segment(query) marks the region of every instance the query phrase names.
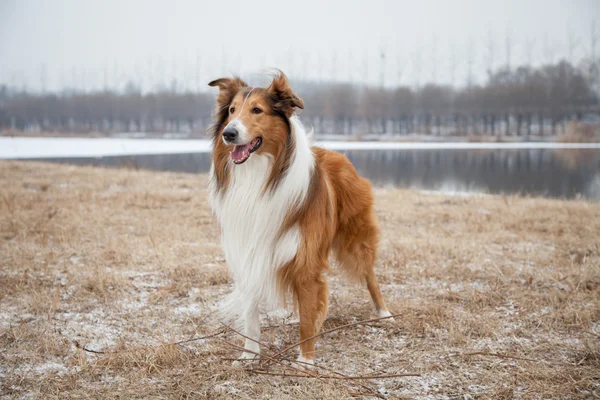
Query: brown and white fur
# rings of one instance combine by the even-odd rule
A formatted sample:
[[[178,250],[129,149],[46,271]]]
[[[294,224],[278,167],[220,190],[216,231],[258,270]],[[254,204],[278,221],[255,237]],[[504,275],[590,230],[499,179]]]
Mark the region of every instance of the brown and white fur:
[[[279,72],[268,88],[250,87],[239,78],[223,78],[208,83],[219,88],[213,131],[213,155],[210,184],[210,202],[221,229],[221,244],[234,281],[234,288],[224,304],[224,315],[237,321],[244,329],[244,334],[253,340],[246,339],[242,359],[255,358],[260,351],[258,343],[260,336],[259,307],[277,308],[285,304],[286,294],[291,293],[300,318],[300,339],[304,340],[318,333],[326,316],[328,304],[328,287],[324,274],[329,268],[328,258],[332,249],[339,266],[351,277],[365,282],[380,316],[390,316],[382,297],[373,269],[378,246],[379,228],[373,209],[373,198],[370,183],[359,176],[347,158],[341,154],[312,146],[311,136],[305,130],[295,113],[295,108],[303,108],[303,101],[293,92],[285,75]],[[301,343],[299,361],[312,364],[315,356],[315,339]]]

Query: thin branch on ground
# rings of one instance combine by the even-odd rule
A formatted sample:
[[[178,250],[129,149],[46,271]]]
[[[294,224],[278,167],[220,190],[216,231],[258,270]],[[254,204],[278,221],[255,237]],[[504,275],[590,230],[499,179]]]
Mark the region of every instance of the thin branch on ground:
[[[314,375],[316,376],[308,375],[292,374],[278,373],[262,370],[251,370],[251,372],[268,375],[294,377],[319,378],[341,380],[358,380],[381,379],[386,379],[400,377],[417,377],[422,376],[419,374],[391,374],[387,375],[367,376],[350,376],[344,377],[329,375]]]
[[[84,351],[87,352],[95,354],[113,354],[113,352],[96,351],[96,350],[86,348],[86,347],[81,345],[78,341],[74,341],[74,343],[75,347]]]
[[[182,345],[180,344],[196,341],[212,338],[220,335],[226,332],[225,328],[220,330],[212,334],[207,335],[205,336],[179,341],[171,344],[176,345]]]
[[[253,342],[263,347],[268,348],[274,351],[275,349],[271,346],[268,344],[259,341],[245,335],[233,328],[226,324],[222,323],[223,326],[228,329],[240,336]]]
[[[400,316],[400,314],[390,315],[391,316],[380,317],[373,319],[359,321],[339,326],[335,328],[325,331],[319,333],[310,337],[300,341],[287,347],[275,354],[272,358],[275,358],[300,345],[315,338],[319,337],[323,335],[337,331],[342,329],[357,325],[369,323],[381,320],[388,319]]]
[[[468,353],[458,354],[456,355],[469,356],[473,356],[477,355],[486,356],[491,356],[500,358],[520,360],[534,362],[540,362],[540,360],[533,359],[514,356],[507,355],[503,354],[487,352],[471,352],[473,353]]]

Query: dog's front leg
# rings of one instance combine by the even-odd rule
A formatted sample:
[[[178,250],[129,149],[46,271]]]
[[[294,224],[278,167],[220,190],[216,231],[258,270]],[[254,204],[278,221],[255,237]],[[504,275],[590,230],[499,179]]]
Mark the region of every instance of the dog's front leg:
[[[245,328],[244,333],[247,337],[245,340],[245,347],[246,351],[243,352],[241,359],[253,359],[259,357],[260,347],[258,343],[260,340],[260,326],[258,306],[252,306],[245,314]]]

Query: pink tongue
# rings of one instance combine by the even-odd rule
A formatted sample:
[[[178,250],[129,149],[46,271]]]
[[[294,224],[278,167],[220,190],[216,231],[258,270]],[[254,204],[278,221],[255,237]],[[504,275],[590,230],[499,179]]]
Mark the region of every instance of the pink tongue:
[[[251,143],[244,145],[236,145],[231,153],[231,156],[234,161],[241,161],[248,157],[250,153],[250,149],[252,148]]]

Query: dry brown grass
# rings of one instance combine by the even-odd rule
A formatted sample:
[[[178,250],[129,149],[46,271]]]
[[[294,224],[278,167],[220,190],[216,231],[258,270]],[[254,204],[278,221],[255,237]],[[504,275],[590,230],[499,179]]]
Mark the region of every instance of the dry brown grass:
[[[53,131],[25,131],[18,129],[6,128],[4,129],[0,128],[0,137],[92,137],[97,138],[104,137],[108,137],[111,135],[109,133],[93,131],[85,132],[75,132]]]
[[[206,202],[206,176],[3,161],[0,166],[0,394],[9,398],[215,398],[344,399],[367,390],[353,381],[261,375],[230,365],[241,339],[232,331],[209,339],[173,344],[222,329],[214,315],[219,300],[231,287],[219,245],[216,227]],[[383,238],[377,270],[389,308],[400,316],[395,322],[383,321],[357,325],[330,333],[320,340],[318,364],[346,375],[417,373],[421,376],[361,381],[365,386],[388,398],[525,399],[549,399],[592,398],[600,396],[600,204],[582,201],[564,201],[506,196],[453,197],[416,191],[377,188],[376,198]],[[324,330],[375,316],[365,288],[349,284],[332,272],[330,311]],[[263,320],[265,351],[272,354],[299,340],[295,320],[271,315]],[[279,365],[273,371],[291,371]]]
[[[496,135],[474,134],[469,134],[465,136],[467,142],[476,143],[492,143],[507,142],[514,141],[516,137],[506,136],[502,134]],[[456,135],[460,137],[465,135]]]
[[[580,123],[577,121],[572,121],[568,123],[566,131],[564,134],[560,134],[557,139],[558,142],[587,143],[600,141],[600,130],[599,126],[593,124],[587,123]]]

